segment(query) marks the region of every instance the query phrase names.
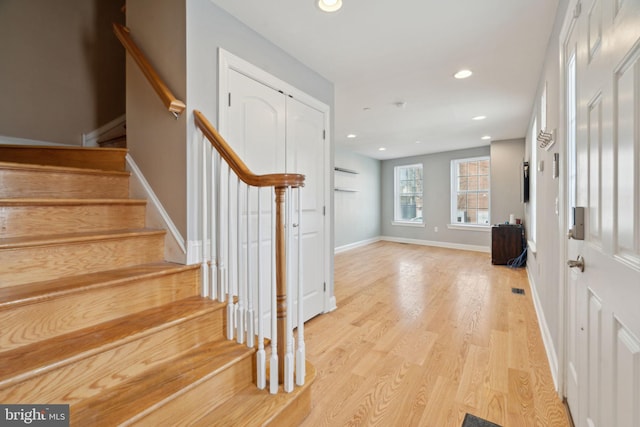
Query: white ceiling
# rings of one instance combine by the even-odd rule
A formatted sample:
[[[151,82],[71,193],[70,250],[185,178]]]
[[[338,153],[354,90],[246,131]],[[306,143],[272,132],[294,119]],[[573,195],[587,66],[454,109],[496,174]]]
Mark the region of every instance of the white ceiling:
[[[269,40],[335,84],[335,144],[376,159],[384,159],[488,145],[481,137],[488,134],[495,140],[524,137],[534,102],[534,98],[559,0],[343,0],[342,10],[332,14],[321,12],[316,6],[316,0],[211,0]],[[470,68],[475,74],[467,80],[455,80],[452,75],[461,68]],[[483,122],[470,120],[477,115],[488,116]],[[345,138],[350,132],[358,136],[354,139]],[[395,105],[405,101],[404,109]]]

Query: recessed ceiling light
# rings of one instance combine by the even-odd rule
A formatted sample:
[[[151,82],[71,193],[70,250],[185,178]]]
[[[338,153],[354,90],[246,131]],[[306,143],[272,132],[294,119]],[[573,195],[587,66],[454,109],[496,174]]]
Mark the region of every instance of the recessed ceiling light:
[[[481,115],[479,116],[473,117],[472,120],[478,121],[486,119],[486,116]]]
[[[487,135],[485,136],[484,136],[480,139],[485,140],[490,140],[491,138],[492,137]]]
[[[386,148],[385,147],[381,147],[377,150],[382,151],[386,151]]]
[[[335,12],[339,10],[342,6],[342,0],[318,0],[317,4],[319,8],[323,11],[328,12]]]
[[[349,134],[348,133],[347,138],[352,139],[357,137],[357,135],[355,134]]]
[[[418,141],[420,140],[414,142],[417,144],[421,144],[422,142],[423,141]]]
[[[469,77],[473,74],[471,70],[465,69],[463,69],[454,74],[454,77],[457,79],[465,79]]]

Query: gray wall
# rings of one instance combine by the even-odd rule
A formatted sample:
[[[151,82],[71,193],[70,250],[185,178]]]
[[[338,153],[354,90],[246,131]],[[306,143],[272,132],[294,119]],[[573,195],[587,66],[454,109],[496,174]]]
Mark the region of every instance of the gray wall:
[[[125,113],[125,53],[112,31],[111,22],[124,23],[124,15],[120,10],[123,3],[110,0],[1,0],[0,6],[0,91],[2,98],[0,105],[0,135],[75,145],[81,145],[81,134],[94,130]]]
[[[193,123],[192,111],[196,109],[202,111],[213,124],[217,127],[218,111],[218,95],[217,91],[218,65],[217,54],[220,47],[262,69],[322,102],[330,106],[332,116],[334,108],[334,91],[333,84],[309,68],[208,0],[189,0],[186,5],[187,33],[187,67],[188,71],[187,91],[188,119],[187,132],[187,142],[193,146],[197,143],[198,134]],[[197,228],[199,223],[196,212],[189,212],[188,240],[197,240],[198,233]],[[189,187],[193,188],[198,186],[197,177],[189,177]],[[333,205],[330,199],[327,209],[331,211]],[[327,173],[333,175],[330,169]]]
[[[451,160],[465,158],[490,155],[490,146],[483,147],[389,160],[382,161],[382,197],[381,216],[382,222],[381,229],[383,236],[390,237],[438,242],[453,244],[477,246],[489,248],[491,236],[489,232],[447,229],[450,220],[451,180]],[[423,214],[425,222],[425,228],[392,225],[394,206],[394,167],[400,165],[419,164],[423,164],[424,193],[423,206]]]
[[[492,223],[502,223],[509,220],[509,214],[514,214],[516,218],[524,219],[524,204],[522,200],[522,163],[524,159],[525,151],[525,138],[520,139],[495,141],[491,142],[490,150],[491,154],[491,219]]]
[[[338,248],[380,237],[381,194],[380,190],[381,176],[381,161],[373,159],[342,149],[335,148],[335,166],[350,169],[358,172],[358,175],[335,171],[335,186],[357,190],[356,192],[345,192],[335,191],[334,195],[335,207],[335,247]]]
[[[535,166],[530,167],[531,174],[536,174],[537,182],[536,214],[537,218],[537,253],[528,252],[527,267],[530,279],[538,295],[543,315],[556,351],[558,351],[559,341],[563,325],[560,313],[561,292],[560,279],[561,269],[566,268],[562,265],[561,244],[560,239],[566,239],[564,231],[559,229],[559,217],[556,213],[556,200],[559,196],[560,179],[553,179],[552,172],[553,154],[559,152],[560,144],[556,143],[549,151],[537,148],[537,142],[531,141],[529,128],[526,141],[526,160],[531,159],[531,149],[537,149],[538,160],[544,161],[544,171],[538,172]],[[545,82],[547,86],[547,129],[558,129],[560,125],[560,108],[559,103],[561,98],[559,69],[559,34],[566,9],[568,4],[568,0],[560,0],[554,30],[551,36],[548,47],[532,114],[540,124],[539,101]],[[527,235],[528,237],[532,205],[528,203],[525,208]],[[563,162],[564,154],[560,152],[560,158]]]
[[[181,234],[185,237],[187,228],[186,172],[186,152],[187,118],[185,114],[177,120],[169,113],[131,57],[127,54],[127,144],[131,155]],[[187,81],[185,0],[127,0],[127,25],[130,29],[132,37],[176,97],[188,103],[186,86]]]

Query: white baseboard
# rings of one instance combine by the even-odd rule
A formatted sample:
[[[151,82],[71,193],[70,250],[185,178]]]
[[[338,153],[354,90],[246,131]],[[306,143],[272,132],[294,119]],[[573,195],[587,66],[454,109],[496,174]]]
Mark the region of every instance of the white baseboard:
[[[36,140],[23,138],[13,137],[0,135],[0,145],[22,145],[45,146],[71,146],[67,144],[56,143],[47,141]]]
[[[126,122],[126,115],[123,115],[88,133],[82,135],[82,147],[98,147],[98,140],[102,137],[107,138],[111,136],[115,137],[123,133]],[[113,132],[113,136],[109,134]]]
[[[454,243],[437,241],[432,241],[416,239],[402,238],[387,236],[382,236],[380,240],[400,243],[404,243],[428,246],[438,247],[452,249],[472,251],[479,252],[490,253],[491,251],[490,247],[487,246],[471,245]]]
[[[334,248],[334,254],[338,254],[339,253],[344,252],[360,247],[365,246],[369,244],[377,242],[381,240],[380,236],[373,238],[364,240],[349,244]]]
[[[545,317],[536,287],[535,282],[532,277],[529,268],[526,267],[527,273],[533,300],[544,345],[554,384],[555,391],[558,391],[559,380],[558,382],[559,363],[557,355],[549,327]]]
[[[131,172],[130,187],[130,196],[133,198],[142,198],[147,200],[146,219],[147,227],[164,229],[168,231],[165,240],[165,259],[168,261],[183,264],[187,264],[187,256],[184,239],[148,183],[130,155],[128,153],[126,157],[127,169]]]

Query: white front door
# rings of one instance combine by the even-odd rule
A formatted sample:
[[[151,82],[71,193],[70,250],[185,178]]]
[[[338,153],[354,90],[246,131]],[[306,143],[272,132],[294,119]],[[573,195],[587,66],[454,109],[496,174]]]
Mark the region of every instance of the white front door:
[[[228,97],[224,137],[252,171],[257,174],[274,173],[300,173],[305,175],[305,186],[301,189],[302,225],[302,277],[304,292],[304,314],[305,320],[324,312],[325,293],[324,254],[325,250],[323,209],[324,205],[324,114],[235,70],[228,69]],[[268,288],[270,281],[270,232],[269,215],[264,215],[261,222],[263,238],[262,258],[263,284]],[[261,202],[263,214],[269,209],[274,198],[273,190],[262,189]],[[294,268],[290,272],[288,292],[295,298],[297,294],[297,272]],[[253,203],[251,215],[254,224],[257,213]],[[269,308],[265,307],[264,316],[268,315]],[[298,250],[294,246],[291,253],[296,254]],[[296,311],[293,319],[297,319]]]
[[[579,16],[565,43],[565,80],[568,96],[575,89],[575,116],[572,122],[571,100],[566,101],[567,125],[567,206],[585,207],[584,240],[570,239],[567,248],[567,260],[576,260],[579,254],[584,260],[584,272],[572,267],[567,275],[567,321],[566,394],[576,426],[640,427],[640,99],[640,2],[632,0],[585,0],[581,3],[571,2],[568,13]],[[575,61],[573,71],[572,54]]]

